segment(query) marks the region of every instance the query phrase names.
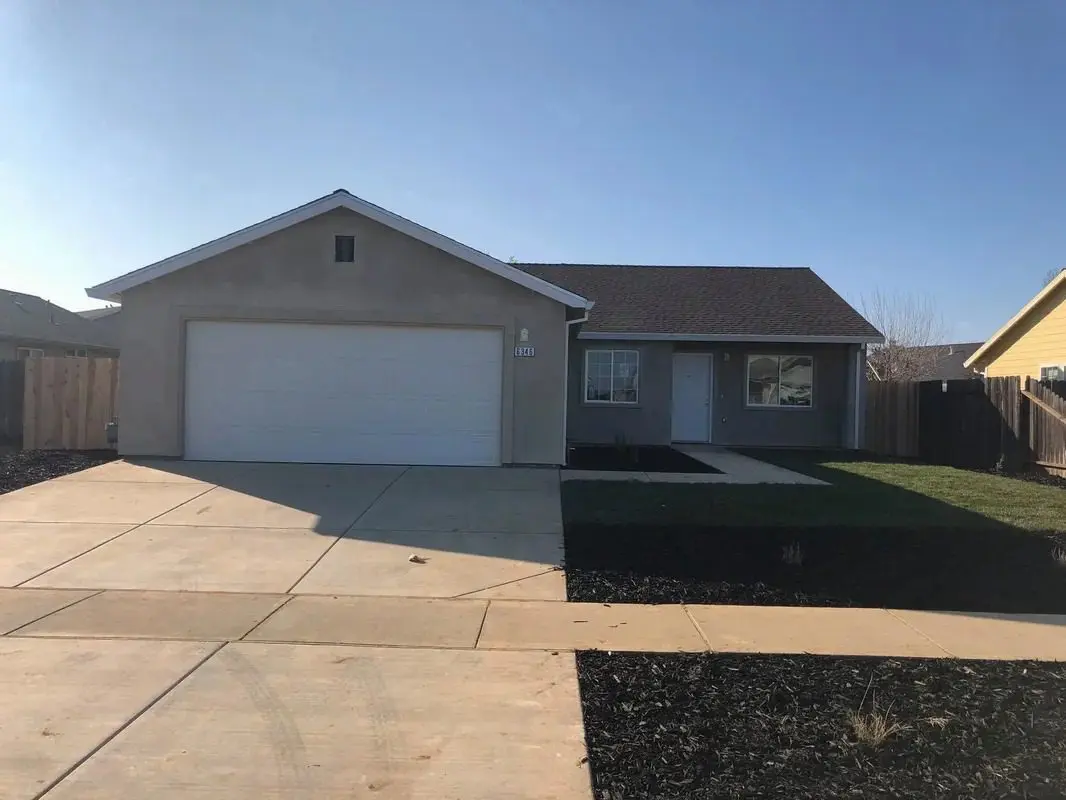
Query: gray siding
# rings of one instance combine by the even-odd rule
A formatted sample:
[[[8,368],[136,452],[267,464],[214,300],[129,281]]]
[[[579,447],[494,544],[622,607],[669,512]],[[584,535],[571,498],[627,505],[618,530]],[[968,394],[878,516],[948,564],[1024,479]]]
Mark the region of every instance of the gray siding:
[[[850,378],[849,358],[854,359],[855,346],[749,343],[724,344],[586,340],[571,339],[567,437],[571,442],[609,444],[621,437],[632,444],[668,444],[671,440],[672,392],[672,358],[675,351],[712,353],[714,360],[714,385],[712,443],[730,446],[771,446],[838,447],[851,445],[853,390]],[[812,408],[750,408],[746,406],[746,366],[748,354],[802,354],[814,357],[814,404]],[[636,406],[606,406],[584,403],[584,354],[587,349],[637,349],[641,354],[640,403]]]

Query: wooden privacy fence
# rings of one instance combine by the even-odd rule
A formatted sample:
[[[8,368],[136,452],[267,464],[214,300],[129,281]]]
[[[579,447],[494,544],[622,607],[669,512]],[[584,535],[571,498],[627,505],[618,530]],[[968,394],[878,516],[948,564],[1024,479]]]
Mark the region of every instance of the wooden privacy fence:
[[[106,424],[117,416],[117,396],[119,373],[118,359],[67,357],[44,357],[25,360],[23,416],[23,449],[57,449],[80,450],[104,449],[109,447],[106,437]]]
[[[24,381],[23,361],[11,361],[0,361],[0,444],[20,446],[22,440]]]
[[[879,454],[903,458],[915,458],[919,456],[918,421],[918,382],[877,382],[868,384],[867,407],[866,440],[867,449]]]
[[[973,469],[987,469],[998,466],[1012,470],[1020,469],[1027,460],[1022,435],[1022,413],[1019,378],[1001,378],[919,382],[919,458],[926,462]]]
[[[1049,469],[1066,470],[1066,382],[1058,382],[1059,385],[1043,385],[1039,382],[1028,379],[1024,395],[1029,402],[1029,442],[1031,453],[1031,460],[1038,465]]]
[[[1002,378],[870,383],[867,406],[866,449],[881,455],[918,458],[926,462],[973,469],[1002,468],[1013,472],[1033,463],[1051,469],[1066,470],[1066,392],[1030,379]]]

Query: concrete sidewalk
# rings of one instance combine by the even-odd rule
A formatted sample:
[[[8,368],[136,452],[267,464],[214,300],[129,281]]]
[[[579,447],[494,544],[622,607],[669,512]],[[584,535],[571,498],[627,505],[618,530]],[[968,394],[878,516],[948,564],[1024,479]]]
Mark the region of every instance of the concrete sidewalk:
[[[0,732],[0,797],[15,800],[109,800],[115,797],[222,800],[258,800],[263,797],[435,800],[442,797],[589,800],[592,794],[584,741],[574,650],[778,653],[1066,660],[1066,617],[989,615],[816,608],[614,605],[535,600],[459,599],[271,593],[12,588],[0,590],[0,692],[7,702]]]
[[[1066,661],[1066,616],[977,614],[853,608],[817,608],[693,605],[615,605],[542,601],[229,593],[0,589],[0,633],[13,637],[150,639],[222,642],[233,641],[520,651],[565,651],[587,649],[622,651],[779,653]]]

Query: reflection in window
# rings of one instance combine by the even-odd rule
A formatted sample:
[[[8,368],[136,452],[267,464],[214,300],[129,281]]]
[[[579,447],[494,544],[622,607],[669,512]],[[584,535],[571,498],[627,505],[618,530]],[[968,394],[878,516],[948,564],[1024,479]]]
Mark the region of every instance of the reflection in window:
[[[811,407],[813,403],[813,358],[809,356],[749,355],[747,362],[747,406],[760,406]]]
[[[1066,365],[1060,365],[1058,366],[1045,366],[1040,368],[1040,381],[1066,381]]]
[[[639,352],[634,350],[587,350],[585,369],[585,401],[591,403],[626,404],[635,404],[638,400],[639,376]]]

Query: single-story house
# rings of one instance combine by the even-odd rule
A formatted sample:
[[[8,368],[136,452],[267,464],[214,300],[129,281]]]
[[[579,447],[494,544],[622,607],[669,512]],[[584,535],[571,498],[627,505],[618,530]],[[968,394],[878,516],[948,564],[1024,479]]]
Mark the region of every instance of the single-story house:
[[[119,430],[120,453],[216,460],[476,465],[564,463],[568,442],[634,443],[707,442],[735,445],[860,446],[862,434],[865,344],[881,340],[878,331],[809,269],[528,265],[505,263],[340,190],[313,202],[86,290],[91,297],[122,303],[122,369]]]
[[[1015,315],[966,361],[966,366],[991,377],[1019,376],[1045,380],[1066,380],[1066,269],[1063,269]]]
[[[94,328],[90,322],[77,314],[36,296],[7,290],[0,290],[0,360],[16,360],[45,356],[79,356],[114,357],[118,355],[117,343],[104,332]]]
[[[977,372],[965,366],[965,362],[982,346],[982,342],[967,342],[905,347],[892,345],[877,349],[869,354],[868,367],[873,380],[887,380],[884,376],[902,368],[908,380],[966,380],[980,377]]]
[[[118,345],[120,334],[120,319],[121,306],[113,305],[100,308],[95,308],[77,312],[79,316],[90,321],[92,329],[96,331],[96,334]]]

